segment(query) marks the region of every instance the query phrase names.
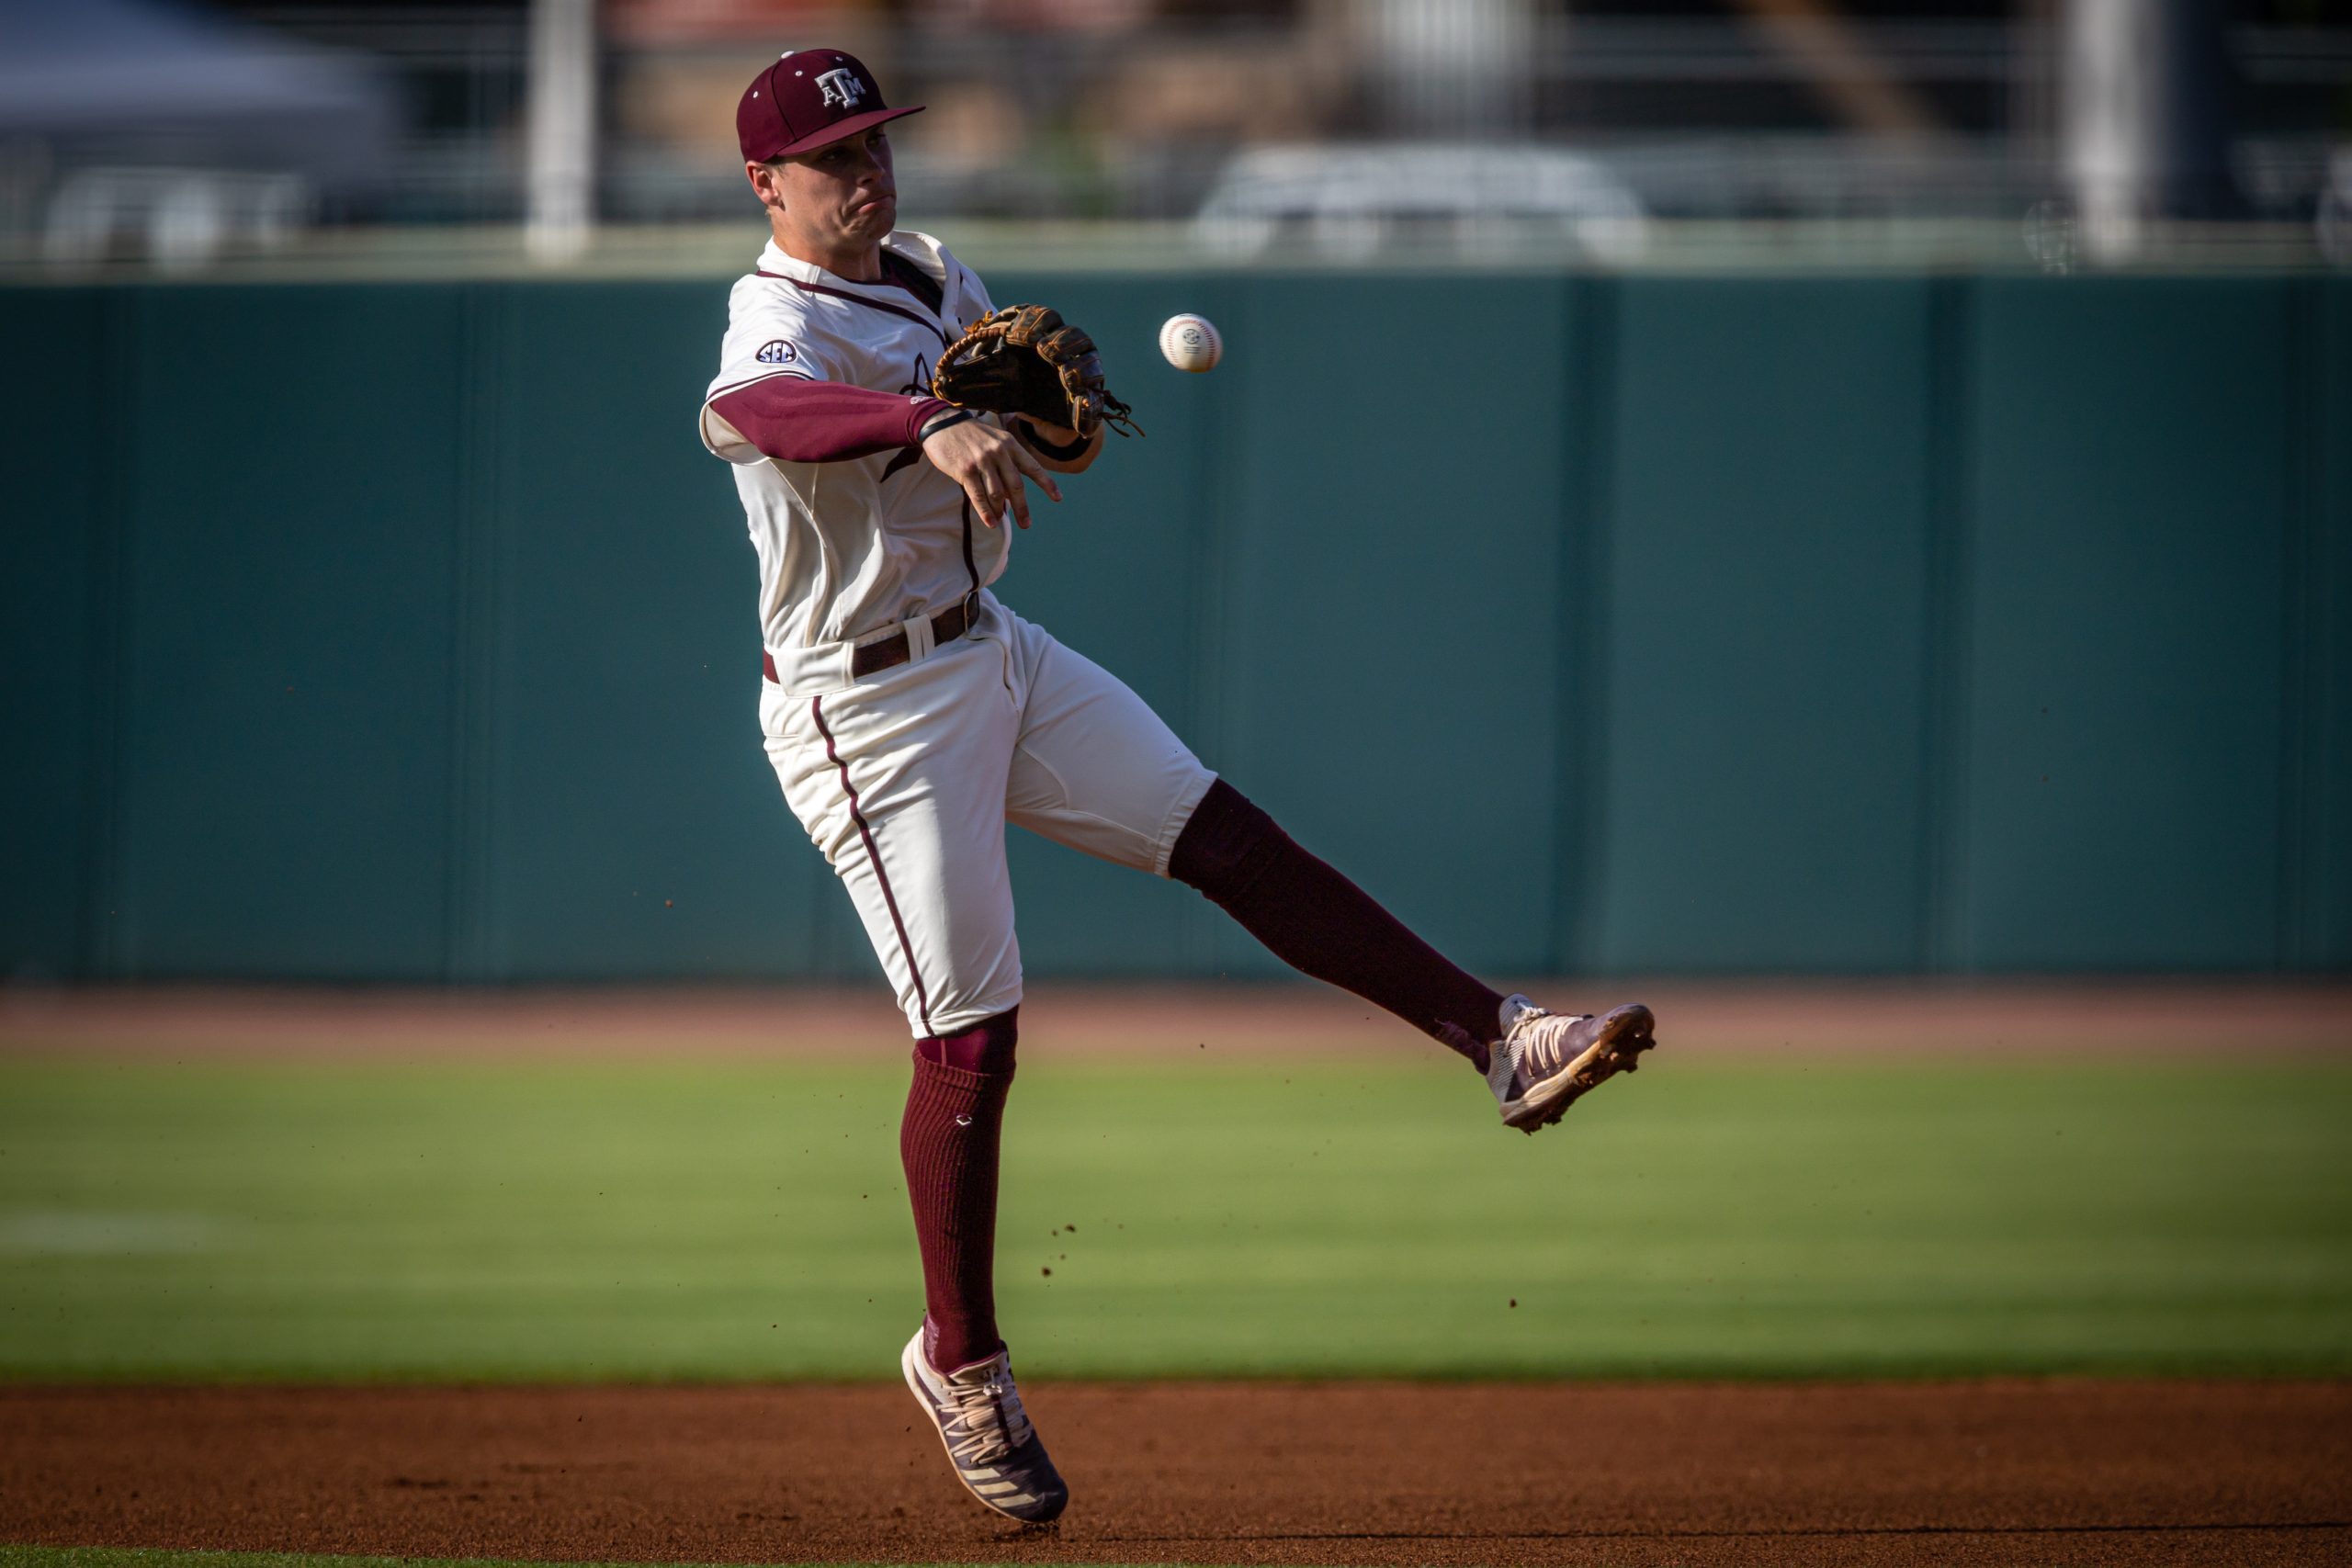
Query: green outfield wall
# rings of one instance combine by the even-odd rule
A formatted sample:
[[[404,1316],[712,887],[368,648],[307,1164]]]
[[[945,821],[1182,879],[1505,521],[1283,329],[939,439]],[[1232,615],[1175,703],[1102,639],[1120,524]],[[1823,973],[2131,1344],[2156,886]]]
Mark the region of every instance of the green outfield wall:
[[[1001,596],[1129,680],[1217,768],[1441,944],[1486,972],[2352,971],[2352,281],[2307,278],[1757,278],[1028,274],[994,279],[998,299],[1046,298],[1094,330],[1150,435],[1116,448],[1019,543]],[[693,418],[726,313],[724,283],[168,286],[0,289],[6,525],[0,529],[1,972],[23,977],[553,981],[875,975],[846,902],[785,807],[759,745],[753,564],[726,468],[699,449]],[[1036,975],[1258,976],[1275,966],[1194,896],[1013,834],[1024,952]],[[1182,308],[1218,320],[1233,346],[1214,376],[1180,376],[1151,352],[1157,322]]]

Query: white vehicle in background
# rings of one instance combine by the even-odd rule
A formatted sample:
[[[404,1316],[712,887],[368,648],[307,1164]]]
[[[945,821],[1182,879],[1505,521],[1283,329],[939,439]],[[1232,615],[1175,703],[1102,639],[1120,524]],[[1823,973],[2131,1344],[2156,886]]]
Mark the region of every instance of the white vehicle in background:
[[[1627,263],[1641,255],[1648,241],[1646,214],[1630,188],[1598,161],[1581,154],[1543,147],[1429,142],[1278,145],[1252,149],[1235,157],[1219,175],[1194,220],[1195,240],[1216,254],[1238,259],[1295,252],[1318,259],[1361,261],[1385,253],[1444,253],[1479,260],[1568,252],[1605,263]]]
[[[52,265],[87,265],[119,255],[141,256],[166,270],[200,267],[231,250],[263,252],[282,249],[314,218],[316,195],[300,174],[219,170],[91,167],[76,171],[62,181],[48,205],[41,253]]]
[[[2336,148],[2329,160],[2326,181],[2317,199],[2315,222],[2318,247],[2329,262],[2339,266],[2352,266],[2352,147]]]

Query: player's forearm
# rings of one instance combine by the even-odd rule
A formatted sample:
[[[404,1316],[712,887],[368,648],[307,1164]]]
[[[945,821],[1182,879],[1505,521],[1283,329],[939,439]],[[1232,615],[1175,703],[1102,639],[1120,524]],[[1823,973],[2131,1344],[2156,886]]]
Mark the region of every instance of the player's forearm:
[[[815,381],[795,376],[776,376],[723,393],[710,400],[710,409],[764,456],[786,461],[824,462],[848,460],[919,445],[922,425],[951,407],[939,400],[881,392],[840,383]]]
[[[1023,444],[1043,466],[1066,473],[1080,473],[1091,465],[1102,447],[1105,431],[1098,427],[1091,438],[1081,441],[1073,430],[1058,426],[1048,426],[1024,416],[1016,416],[1011,422]]]

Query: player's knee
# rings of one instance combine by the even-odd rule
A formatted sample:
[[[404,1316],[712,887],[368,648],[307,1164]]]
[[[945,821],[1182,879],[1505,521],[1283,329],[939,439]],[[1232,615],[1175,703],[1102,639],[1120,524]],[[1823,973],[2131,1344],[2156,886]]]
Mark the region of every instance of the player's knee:
[[[1194,810],[1170,853],[1170,875],[1222,905],[1249,888],[1291,843],[1288,837],[1268,814],[1221,778],[1214,782]]]
[[[922,1038],[916,1043],[917,1055],[925,1062],[966,1071],[993,1074],[1012,1072],[1014,1068],[1018,1005],[955,1034]]]

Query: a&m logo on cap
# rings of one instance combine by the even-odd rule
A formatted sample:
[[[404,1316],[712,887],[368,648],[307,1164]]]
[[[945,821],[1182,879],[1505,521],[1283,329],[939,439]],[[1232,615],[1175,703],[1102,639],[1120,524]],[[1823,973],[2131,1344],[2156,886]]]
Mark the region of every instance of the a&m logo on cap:
[[[860,102],[864,95],[864,89],[854,72],[845,67],[822,73],[815,80],[821,92],[823,104],[828,107],[837,107],[844,109],[853,108]]]

